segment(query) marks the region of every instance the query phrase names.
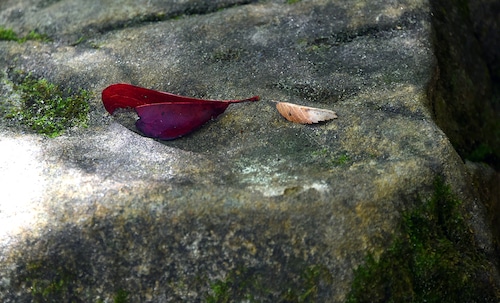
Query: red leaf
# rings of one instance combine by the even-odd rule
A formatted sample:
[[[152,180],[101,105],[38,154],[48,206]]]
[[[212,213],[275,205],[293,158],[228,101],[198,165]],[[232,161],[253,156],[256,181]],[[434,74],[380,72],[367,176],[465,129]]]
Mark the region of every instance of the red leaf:
[[[242,100],[227,100],[223,101],[213,100],[208,100],[186,97],[164,92],[157,91],[127,84],[114,84],[103,90],[102,95],[103,104],[107,111],[112,115],[117,108],[134,108],[141,119],[136,122],[136,126],[145,136],[166,140],[175,139],[191,132],[210,120],[215,118],[224,112],[231,103],[251,101],[258,101],[260,97],[256,96],[251,98]]]

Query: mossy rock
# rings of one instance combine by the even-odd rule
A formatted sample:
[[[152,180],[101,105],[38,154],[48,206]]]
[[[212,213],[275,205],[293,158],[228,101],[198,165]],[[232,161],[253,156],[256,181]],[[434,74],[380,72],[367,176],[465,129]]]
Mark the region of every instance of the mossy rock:
[[[355,277],[347,302],[352,303],[369,302],[497,302],[500,295],[498,289],[494,289],[488,280],[492,276],[486,258],[475,243],[474,236],[466,222],[465,212],[459,199],[451,193],[450,187],[445,185],[441,179],[437,179],[435,183],[435,191],[432,197],[419,208],[404,214],[401,225],[401,234],[385,252],[377,260],[373,255],[368,256],[365,264],[356,270]]]
[[[13,89],[20,95],[20,102],[19,106],[14,106],[6,116],[16,121],[34,131],[52,138],[61,135],[64,130],[73,127],[87,127],[89,118],[89,100],[92,96],[92,92],[81,89],[77,93],[73,93],[70,89],[64,90],[57,85],[52,83],[45,79],[38,79],[31,75],[27,75],[18,72],[15,76]]]

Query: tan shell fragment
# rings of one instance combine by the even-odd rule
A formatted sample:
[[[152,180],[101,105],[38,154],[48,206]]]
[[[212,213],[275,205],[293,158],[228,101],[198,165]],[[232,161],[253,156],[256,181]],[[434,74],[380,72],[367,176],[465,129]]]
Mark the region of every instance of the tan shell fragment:
[[[333,119],[337,118],[336,112],[329,110],[298,105],[296,104],[284,102],[277,102],[276,107],[279,113],[288,120],[292,122],[304,124],[309,124],[316,123]]]

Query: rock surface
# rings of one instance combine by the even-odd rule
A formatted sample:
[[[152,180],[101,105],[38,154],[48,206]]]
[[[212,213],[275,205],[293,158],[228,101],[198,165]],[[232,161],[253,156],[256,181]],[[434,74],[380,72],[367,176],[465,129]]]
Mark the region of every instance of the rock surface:
[[[490,258],[495,252],[485,212],[466,167],[440,128],[434,123],[426,92],[436,67],[431,41],[430,7],[426,1],[300,1],[291,5],[282,1],[141,1],[11,0],[0,3],[0,24],[25,34],[33,29],[51,36],[52,42],[26,42],[0,41],[1,90],[3,99],[16,99],[10,77],[13,70],[22,70],[75,90],[83,88],[95,91],[88,129],[71,129],[53,140],[13,126],[4,119],[0,125],[0,161],[2,198],[0,204],[0,297],[2,302],[25,302],[52,298],[80,302],[109,302],[125,291],[132,302],[199,302],[214,294],[214,281],[227,281],[235,271],[251,274],[264,291],[254,294],[256,301],[283,301],[283,289],[304,288],[303,274],[310,268],[325,268],[334,283],[321,283],[313,293],[321,302],[343,302],[350,288],[354,269],[364,262],[366,253],[379,254],[391,241],[402,213],[421,203],[417,196],[429,196],[435,176],[443,176],[472,212],[471,223],[479,246]],[[189,96],[216,99],[246,98],[259,93],[261,102],[231,105],[224,115],[191,134],[175,141],[161,142],[140,136],[107,115],[98,96],[103,88],[119,81]],[[271,99],[336,110],[339,119],[311,126],[292,124],[277,114]]]

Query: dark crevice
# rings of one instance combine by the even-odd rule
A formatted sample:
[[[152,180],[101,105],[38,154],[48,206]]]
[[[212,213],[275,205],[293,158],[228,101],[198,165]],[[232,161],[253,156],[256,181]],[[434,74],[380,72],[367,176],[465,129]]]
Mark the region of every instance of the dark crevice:
[[[417,11],[405,12],[399,19],[393,22],[387,22],[379,24],[366,24],[365,26],[351,30],[347,30],[335,33],[329,36],[323,37],[317,37],[308,42],[307,46],[329,47],[336,46],[352,42],[355,39],[359,37],[372,37],[376,38],[387,34],[386,33],[394,31],[409,30],[419,27],[418,20],[421,20],[424,13]]]
[[[52,5],[56,3],[62,1],[60,0],[43,0],[36,4],[36,8],[39,9],[43,9]]]
[[[243,0],[236,3],[224,3],[216,4],[209,2],[205,2],[171,11],[160,10],[146,14],[137,16],[133,18],[124,20],[119,20],[106,23],[102,25],[98,25],[92,24],[83,28],[79,34],[88,35],[94,33],[104,34],[105,33],[126,28],[138,27],[148,23],[161,22],[169,20],[175,20],[185,16],[204,15],[210,14],[222,10],[234,7],[246,5],[258,2],[260,0]]]

